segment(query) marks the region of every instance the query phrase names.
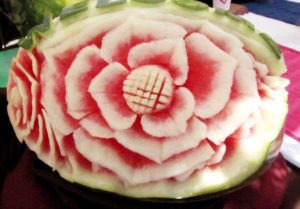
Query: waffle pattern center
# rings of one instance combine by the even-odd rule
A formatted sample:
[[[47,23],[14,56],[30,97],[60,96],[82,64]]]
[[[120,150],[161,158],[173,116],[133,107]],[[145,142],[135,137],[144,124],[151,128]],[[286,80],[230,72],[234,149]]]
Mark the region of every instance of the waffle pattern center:
[[[168,72],[157,66],[147,65],[148,66],[143,66],[132,71],[127,77],[123,83],[123,95],[128,105],[135,113],[140,114],[150,113],[159,111],[165,109],[170,103],[172,98],[173,90],[173,82],[171,77]]]

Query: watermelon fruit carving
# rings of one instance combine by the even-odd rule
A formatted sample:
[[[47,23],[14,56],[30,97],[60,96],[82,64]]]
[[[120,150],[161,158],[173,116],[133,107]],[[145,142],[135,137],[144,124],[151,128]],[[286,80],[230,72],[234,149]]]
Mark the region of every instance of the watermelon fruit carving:
[[[210,8],[200,2],[175,0],[157,1],[138,0],[134,1],[106,1],[101,0],[80,3],[64,9],[60,17],[49,21],[47,26],[36,27],[20,43],[22,47],[13,61],[7,88],[8,110],[11,122],[20,141],[25,143],[42,160],[66,179],[89,187],[134,197],[180,198],[213,193],[236,186],[255,173],[269,160],[272,144],[280,140],[287,109],[287,80],[280,77],[285,71],[284,61],[276,44],[266,35],[259,32],[249,23],[228,13]]]

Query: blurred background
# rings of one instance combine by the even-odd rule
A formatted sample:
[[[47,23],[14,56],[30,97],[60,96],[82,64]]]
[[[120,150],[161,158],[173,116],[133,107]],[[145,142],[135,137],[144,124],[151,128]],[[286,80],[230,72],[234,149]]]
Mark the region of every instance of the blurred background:
[[[0,49],[9,48],[16,44],[17,41],[13,41],[26,35],[27,31],[34,26],[41,23],[44,17],[54,17],[58,15],[63,7],[69,5],[79,2],[81,0],[18,0],[0,0],[0,42],[1,44]]]

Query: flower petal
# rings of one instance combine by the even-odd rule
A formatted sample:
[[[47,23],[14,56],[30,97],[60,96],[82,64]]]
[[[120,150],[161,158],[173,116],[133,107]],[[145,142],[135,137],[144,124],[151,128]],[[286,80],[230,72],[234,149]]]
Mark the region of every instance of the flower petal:
[[[128,58],[128,64],[131,68],[135,68],[139,67],[143,65],[159,65],[163,67],[168,70],[173,79],[175,84],[180,85],[184,84],[187,78],[188,67],[186,50],[185,47],[185,43],[183,39],[177,38],[179,39],[168,39],[149,42],[140,44],[132,48],[129,53]]]
[[[89,91],[96,102],[103,116],[107,122],[110,127],[114,129],[121,130],[131,127],[137,117],[127,105],[125,100],[123,96],[123,82],[128,74],[128,71],[125,67],[118,63],[111,63],[100,72],[92,81],[89,87]]]
[[[103,38],[101,52],[102,57],[108,62],[119,62],[126,66],[128,53],[131,48],[139,43],[168,38],[176,38],[183,37],[186,33],[185,29],[182,27],[172,23],[142,19],[135,17],[129,17],[123,24],[107,33]]]
[[[112,138],[114,135],[114,131],[110,128],[105,120],[102,115],[98,112],[94,113],[93,113],[85,117],[80,120],[80,124],[91,136],[103,138]]]
[[[192,115],[194,110],[195,104],[194,98],[190,91],[183,87],[181,87],[174,91],[173,99],[169,107],[169,108],[163,110],[159,112],[147,115],[143,115],[141,121],[142,126],[145,132],[153,136],[158,137],[167,137],[178,136],[186,132],[187,125],[187,121]]]
[[[79,119],[87,115],[92,112],[94,112],[98,109],[97,105],[93,99],[88,92],[88,88],[91,81],[107,64],[100,56],[100,51],[95,45],[86,47],[79,52],[76,57],[67,73],[65,78],[66,92],[66,101],[68,113],[74,118]]]
[[[185,85],[193,94],[196,102],[195,113],[198,116],[202,118],[208,118],[214,116],[223,109],[229,98],[233,81],[233,76],[236,65],[236,61],[217,47],[206,37],[200,34],[194,33],[186,38],[186,44],[188,56],[189,68],[188,79]]]

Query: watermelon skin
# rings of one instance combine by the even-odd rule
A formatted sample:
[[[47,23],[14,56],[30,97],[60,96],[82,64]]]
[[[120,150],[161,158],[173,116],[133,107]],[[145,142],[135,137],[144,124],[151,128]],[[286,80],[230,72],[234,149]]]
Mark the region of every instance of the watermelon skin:
[[[109,7],[96,7],[96,2],[78,5],[65,9],[60,18],[50,22],[50,30],[41,32],[41,27],[36,27],[22,42],[28,50],[20,49],[13,63],[7,88],[9,117],[19,139],[35,152],[40,159],[54,169],[65,179],[93,188],[139,198],[185,198],[212,194],[233,189],[245,184],[268,164],[278,152],[278,146],[272,147],[275,143],[280,144],[287,108],[285,87],[289,82],[277,75],[282,72],[282,65],[278,65],[278,72],[270,64],[274,57],[269,60],[249,46],[250,42],[260,46],[269,54],[273,52],[265,46],[271,42],[262,42],[255,30],[247,31],[247,40],[243,29],[246,23],[229,15],[194,2],[185,3],[174,0],[155,4],[127,2]],[[240,26],[234,31],[229,30],[235,20]],[[226,20],[227,24],[217,25]],[[279,57],[276,62],[281,63]]]

